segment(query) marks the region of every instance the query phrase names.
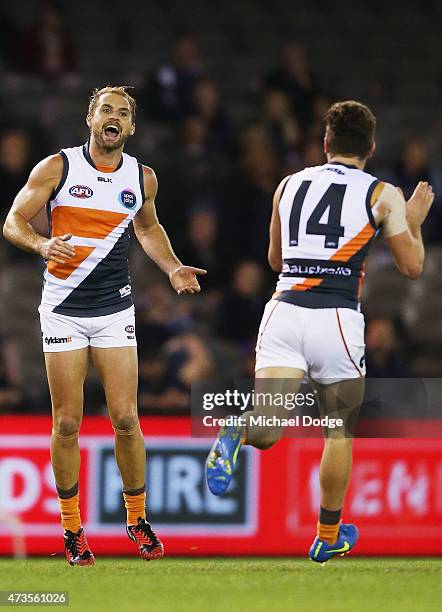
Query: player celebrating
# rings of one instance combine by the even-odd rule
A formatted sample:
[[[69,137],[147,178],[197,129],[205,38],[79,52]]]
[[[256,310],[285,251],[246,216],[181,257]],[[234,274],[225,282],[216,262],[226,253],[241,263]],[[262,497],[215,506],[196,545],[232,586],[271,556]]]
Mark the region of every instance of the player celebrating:
[[[85,145],[64,150],[41,161],[32,171],[27,183],[17,195],[4,225],[4,236],[17,247],[41,255],[47,262],[40,311],[44,353],[52,404],[53,425],[51,443],[51,457],[64,531],[65,551],[69,565],[93,565],[94,558],[81,525],[78,491],[80,460],[78,437],[83,413],[83,386],[90,356],[103,384],[110,417],[115,434],[115,456],[122,477],[124,502],[127,512],[127,534],[139,547],[141,557],[148,560],[163,557],[163,546],[146,520],[145,501],[145,445],[137,414],[137,358],[134,310],[127,259],[131,224],[144,251],[168,276],[177,294],[200,292],[196,274],[205,274],[204,270],[183,265],[174,254],[166,233],[158,221],[154,202],[157,191],[157,181],[154,171],[122,151],[126,142],[135,131],[136,102],[121,85],[93,91],[86,119],[91,138]],[[29,222],[46,204],[51,228],[50,239],[35,232]]]
[[[364,171],[365,164],[375,151],[375,117],[366,105],[353,101],[335,103],[326,113],[324,147],[328,162],[321,166],[307,168],[284,179],[274,193],[268,257],[271,268],[280,273],[275,293],[265,309],[258,336],[257,346],[255,389],[262,391],[291,387],[296,392],[307,372],[320,392],[326,411],[338,404],[358,410],[363,396],[365,371],[364,358],[364,317],[359,311],[365,259],[373,239],[381,227],[400,273],[415,280],[421,273],[425,256],[420,229],[435,198],[431,186],[424,182],[419,183],[409,201],[405,202],[402,193],[391,185],[380,181]],[[320,469],[320,508],[317,535],[309,552],[310,559],[323,563],[335,555],[347,553],[357,543],[358,531],[354,525],[341,524],[341,511],[351,470],[352,454],[352,434],[326,434]],[[281,436],[281,428],[252,427],[249,415],[267,411],[257,407],[245,415],[245,426],[222,428],[207,459],[207,481],[212,494],[221,495],[229,486],[238,453],[242,444],[250,444],[260,449],[270,448]]]

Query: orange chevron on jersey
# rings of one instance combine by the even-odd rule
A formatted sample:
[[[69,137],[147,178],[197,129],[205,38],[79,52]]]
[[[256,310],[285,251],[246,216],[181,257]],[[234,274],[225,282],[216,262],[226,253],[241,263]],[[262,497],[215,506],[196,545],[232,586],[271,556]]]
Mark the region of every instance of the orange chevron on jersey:
[[[55,261],[48,261],[48,265],[47,268],[50,273],[56,277],[64,280],[68,278],[74,271],[95,249],[95,247],[79,246],[75,246],[75,255],[63,264],[61,264]]]
[[[374,235],[375,231],[369,222],[357,235],[339,249],[330,257],[330,261],[336,261],[347,262],[352,256],[363,248],[371,239]],[[307,278],[301,283],[292,286],[291,289],[298,291],[304,291],[319,285],[323,282],[324,278]],[[363,288],[358,288],[358,296],[361,292]]]
[[[347,261],[362,248],[363,248],[374,235],[375,231],[371,224],[367,223],[359,233],[351,239],[336,252],[329,260]]]
[[[52,236],[58,236],[70,233],[78,237],[93,238],[104,238],[110,234],[123,220],[127,218],[127,214],[77,206],[71,206],[59,205],[52,211]]]

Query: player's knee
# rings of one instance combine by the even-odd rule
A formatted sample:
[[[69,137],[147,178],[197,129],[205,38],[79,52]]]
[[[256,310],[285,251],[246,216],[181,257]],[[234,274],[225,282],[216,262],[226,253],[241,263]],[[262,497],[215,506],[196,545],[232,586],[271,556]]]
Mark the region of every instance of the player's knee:
[[[76,417],[72,415],[61,412],[56,415],[53,420],[53,430],[55,434],[62,438],[73,438],[77,437],[80,431],[81,419]]]
[[[127,435],[137,430],[139,426],[139,422],[137,414],[123,412],[115,414],[112,418],[112,425],[116,434]]]

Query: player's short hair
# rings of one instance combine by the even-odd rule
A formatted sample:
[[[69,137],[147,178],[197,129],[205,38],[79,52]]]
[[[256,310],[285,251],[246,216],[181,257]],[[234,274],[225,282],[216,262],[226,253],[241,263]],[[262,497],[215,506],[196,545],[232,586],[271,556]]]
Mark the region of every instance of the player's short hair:
[[[130,107],[132,123],[135,123],[136,111],[137,104],[135,99],[129,94],[127,90],[130,86],[109,86],[111,85],[101,88],[95,88],[92,93],[89,101],[88,114],[92,115],[94,112],[98,104],[100,96],[108,93],[112,93],[120,95],[126,99]]]
[[[337,155],[352,156],[356,156],[361,159],[366,159],[370,154],[374,142],[376,125],[376,118],[367,106],[357,101],[350,100],[348,101],[338,102],[332,105],[325,114],[326,137],[329,153]]]

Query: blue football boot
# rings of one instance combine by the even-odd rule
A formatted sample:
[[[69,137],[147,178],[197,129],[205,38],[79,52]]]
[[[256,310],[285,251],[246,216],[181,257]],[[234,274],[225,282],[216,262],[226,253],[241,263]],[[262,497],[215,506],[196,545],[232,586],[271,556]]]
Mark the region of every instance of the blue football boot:
[[[316,537],[309,551],[309,558],[313,561],[324,564],[334,556],[338,555],[342,556],[349,552],[356,544],[359,536],[359,532],[356,526],[352,524],[341,524],[340,527],[337,541],[331,545],[324,541]]]
[[[221,428],[215,441],[209,453],[206,463],[206,477],[208,486],[211,493],[218,496],[223,494],[229,486],[232,479],[237,459],[238,453],[242,445],[243,426],[230,426]]]

